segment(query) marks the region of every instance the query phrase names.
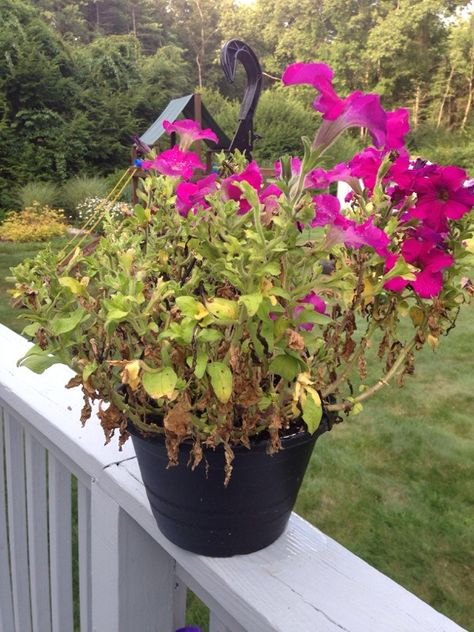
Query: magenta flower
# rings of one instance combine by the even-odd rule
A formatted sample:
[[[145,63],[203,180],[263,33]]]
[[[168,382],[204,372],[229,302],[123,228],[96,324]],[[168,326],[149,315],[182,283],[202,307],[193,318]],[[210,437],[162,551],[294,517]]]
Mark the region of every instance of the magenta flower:
[[[306,188],[319,188],[321,189],[328,188],[331,183],[339,181],[345,181],[355,190],[359,191],[360,187],[357,178],[353,177],[352,174],[351,169],[348,163],[342,162],[335,165],[332,169],[328,170],[318,167],[310,171],[305,178],[304,184]]]
[[[193,142],[202,139],[210,140],[214,142],[218,142],[218,136],[209,128],[205,129],[201,129],[197,121],[190,119],[184,119],[182,120],[178,120],[173,123],[166,120],[163,123],[163,127],[168,134],[175,132],[180,136],[180,149],[184,151],[188,149]]]
[[[371,192],[372,192],[376,182],[378,172],[382,162],[384,154],[381,150],[378,150],[373,147],[367,147],[362,151],[357,154],[350,160],[349,165],[351,175],[356,178],[362,179],[366,188]]]
[[[287,67],[282,76],[282,80],[285,85],[294,84],[310,84],[318,90],[319,94],[313,103],[313,108],[322,113],[324,121],[319,130],[314,142],[314,146],[324,148],[330,146],[341,132],[350,127],[362,127],[367,128],[372,137],[374,144],[380,148],[385,146],[387,141],[387,115],[380,102],[380,95],[373,93],[364,93],[356,91],[343,98],[339,96],[332,85],[333,73],[332,69],[324,63],[304,63],[300,62]],[[398,130],[398,126],[393,121],[393,127]],[[396,134],[394,130],[391,135],[395,138]]]
[[[439,294],[442,288],[443,280],[442,270],[450,266],[454,261],[453,257],[440,247],[440,237],[435,233],[428,231],[423,227],[419,227],[411,233],[402,246],[401,253],[405,261],[420,269],[415,274],[415,280],[411,281],[398,276],[386,282],[383,286],[387,289],[399,292],[409,284],[422,298],[430,298]],[[392,269],[397,260],[397,255],[391,254],[386,260],[386,271]]]
[[[381,229],[375,225],[375,217],[371,216],[366,221],[361,224],[344,216],[340,211],[340,205],[339,201],[336,197],[329,194],[318,194],[313,199],[316,209],[316,213],[311,225],[314,226],[324,226],[329,225],[329,230],[326,239],[329,244],[343,243],[348,247],[355,248],[359,248],[363,246],[369,246],[375,250],[378,254],[385,257],[388,253],[388,247],[390,240],[387,234]]]
[[[205,198],[208,195],[212,193],[216,190],[216,182],[217,174],[212,174],[195,182],[183,182],[179,183],[176,189],[176,204],[179,214],[186,217],[191,210],[194,214],[199,207],[208,209],[209,205]]]
[[[267,221],[269,221],[271,217],[277,210],[279,205],[278,200],[282,193],[281,189],[277,185],[272,183],[265,188],[259,195],[259,199],[261,203],[264,206],[263,213],[265,216]]]
[[[222,195],[224,200],[236,200],[239,204],[239,209],[238,214],[242,214],[246,213],[250,210],[251,206],[247,199],[245,199],[243,192],[235,183],[244,181],[249,183],[255,190],[260,191],[263,183],[263,177],[256,161],[252,161],[247,166],[240,174],[234,174],[223,180],[221,186]]]
[[[333,71],[327,64],[320,62],[304,63],[303,61],[288,65],[282,76],[282,80],[285,85],[296,84],[309,84],[316,88],[320,93],[313,103],[313,107],[318,111],[322,113],[324,118],[328,120],[333,120],[339,117],[345,109],[345,101],[339,97],[332,84],[333,76]]]
[[[335,224],[339,222],[344,223],[348,220],[340,212],[340,203],[337,197],[333,195],[324,193],[313,196],[313,201],[315,205],[316,212],[315,217],[311,222],[311,226],[323,226],[329,224]]]
[[[446,231],[447,219],[459,219],[468,212],[474,205],[474,195],[468,188],[464,187],[467,175],[464,169],[455,166],[437,167],[435,172],[424,178],[417,178],[414,184],[414,190],[417,194],[417,203],[410,211],[411,215],[420,218],[428,226],[438,231]]]
[[[141,165],[143,169],[148,169],[153,168],[163,174],[176,177],[189,178],[192,176],[195,169],[205,169],[205,165],[201,163],[199,156],[192,152],[187,151],[183,152],[175,145],[173,148],[166,150],[159,154],[152,160],[143,160]]]
[[[290,161],[291,169],[292,176],[298,175],[301,170],[302,161],[299,157],[295,156],[296,157],[291,157]],[[274,164],[275,176],[277,177],[281,177],[282,171],[281,161],[277,160]]]
[[[397,108],[399,109],[387,113],[387,128],[386,149],[401,149],[405,143],[405,135],[410,131],[409,118],[409,111],[405,108]]]
[[[314,310],[322,314],[326,314],[326,303],[322,297],[315,292],[312,291],[299,300],[298,303],[305,303],[313,306]],[[297,305],[293,310],[293,318],[295,318],[305,309],[304,305]],[[312,330],[314,325],[308,322],[304,322],[299,325],[299,327],[308,331]]]

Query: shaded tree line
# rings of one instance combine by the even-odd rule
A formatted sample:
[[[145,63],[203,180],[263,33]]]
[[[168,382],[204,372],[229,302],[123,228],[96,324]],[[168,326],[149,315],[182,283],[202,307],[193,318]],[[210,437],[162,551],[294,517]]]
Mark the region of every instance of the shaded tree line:
[[[238,107],[235,99],[243,89],[243,77],[238,77],[234,87],[226,83],[218,63],[220,46],[226,39],[237,36],[249,42],[259,54],[266,74],[265,88],[257,116],[257,129],[264,136],[257,150],[260,158],[268,161],[299,146],[299,135],[313,133],[317,118],[308,106],[311,91],[303,87],[284,91],[277,80],[286,64],[296,60],[325,60],[336,70],[336,87],[343,93],[356,89],[381,91],[385,107],[408,105],[421,143],[441,140],[456,131],[470,133],[474,92],[474,16],[464,6],[468,3],[449,0],[325,0],[257,0],[252,4],[242,4],[231,0],[0,0],[0,208],[15,205],[15,186],[33,179],[62,182],[75,173],[106,174],[127,164],[131,133],[144,131],[171,98],[199,90],[204,91],[209,110],[230,133],[236,122]]]

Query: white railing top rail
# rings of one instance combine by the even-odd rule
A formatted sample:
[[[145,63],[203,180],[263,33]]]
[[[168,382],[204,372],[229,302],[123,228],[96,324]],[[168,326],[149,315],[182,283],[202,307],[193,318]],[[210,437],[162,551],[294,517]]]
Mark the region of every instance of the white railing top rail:
[[[103,435],[97,419],[93,417],[83,429],[79,422],[82,399],[79,389],[65,390],[64,385],[73,374],[68,368],[57,364],[42,375],[37,375],[24,368],[17,368],[16,362],[29,346],[29,342],[0,324],[0,405],[12,410],[70,470],[86,483],[92,480],[144,529],[176,562],[176,573],[184,583],[203,599],[224,625],[234,632],[334,632],[343,630],[353,632],[460,632],[462,628],[407,591],[298,516],[293,514],[287,532],[273,545],[258,553],[226,559],[208,558],[183,551],[168,541],[158,530],[151,513],[134,454],[132,443],[128,441],[121,453],[114,442],[108,446],[103,445]]]

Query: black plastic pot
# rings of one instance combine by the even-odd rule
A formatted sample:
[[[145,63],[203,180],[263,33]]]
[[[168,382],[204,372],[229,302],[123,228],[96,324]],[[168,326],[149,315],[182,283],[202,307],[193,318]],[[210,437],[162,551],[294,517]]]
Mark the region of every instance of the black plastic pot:
[[[163,437],[144,438],[133,427],[129,427],[143,480],[154,516],[161,531],[170,540],[182,548],[207,556],[224,557],[254,552],[271,544],[282,534],[287,524],[317,437],[330,427],[324,417],[320,427],[313,435],[303,432],[282,438],[282,449],[274,455],[266,454],[267,440],[256,441],[250,450],[242,446],[234,447],[233,472],[228,486],[224,487],[224,449],[204,448],[204,459],[194,471],[187,466],[191,445],[185,442],[181,445],[179,465],[167,468],[168,460]]]

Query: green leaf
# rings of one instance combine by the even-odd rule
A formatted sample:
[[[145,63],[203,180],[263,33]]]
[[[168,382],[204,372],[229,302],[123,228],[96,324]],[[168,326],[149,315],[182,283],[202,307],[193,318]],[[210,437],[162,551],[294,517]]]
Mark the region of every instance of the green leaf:
[[[62,335],[70,332],[74,330],[88,315],[86,311],[82,309],[78,309],[69,316],[63,317],[56,317],[52,319],[51,326],[51,330],[54,335]]]
[[[35,345],[18,361],[17,365],[26,367],[36,373],[40,374],[42,373],[51,366],[57,363],[61,363],[61,360],[52,355],[48,352]]]
[[[98,367],[98,363],[94,359],[94,361],[87,363],[84,367],[82,374],[83,380],[86,381],[94,372]]]
[[[107,312],[107,318],[106,325],[116,321],[120,321],[127,317],[130,311],[126,311],[117,309],[111,309],[111,310]]]
[[[25,335],[30,337],[34,337],[40,327],[41,326],[39,322],[34,322],[24,327],[22,331],[22,335]]]
[[[151,213],[149,208],[145,209],[142,205],[136,204],[134,208],[135,214],[135,215],[139,221],[139,222],[143,224],[149,222],[151,218]],[[145,198],[143,199],[146,199],[146,195]]]
[[[197,378],[200,379],[202,378],[205,372],[208,361],[208,353],[204,351],[198,351],[197,355],[196,364],[194,372]]]
[[[239,187],[242,191],[245,197],[252,206],[258,209],[260,206],[260,201],[256,189],[244,180],[240,181],[235,181],[233,184]]]
[[[260,293],[253,293],[251,294],[243,295],[239,297],[238,302],[244,304],[246,308],[249,318],[255,315],[263,299],[263,295]]]
[[[303,411],[303,419],[307,426],[309,434],[313,434],[317,429],[322,417],[322,407],[320,398],[316,390],[312,389],[308,389],[306,398],[302,407]]]
[[[156,399],[163,397],[171,397],[177,382],[178,377],[174,370],[170,367],[166,367],[166,368],[155,371],[149,369],[145,369],[142,378],[142,383],[145,390],[150,396]]]
[[[233,385],[233,377],[230,368],[222,362],[217,361],[208,364],[207,368],[207,372],[210,377],[212,386],[217,398],[223,403],[227,403],[231,397]]]
[[[269,366],[269,371],[280,376],[289,381],[293,380],[297,376],[300,371],[300,365],[299,361],[295,358],[286,354],[281,354],[273,359]]]
[[[298,314],[298,318],[296,319],[296,323],[299,324],[307,322],[312,324],[327,325],[330,321],[329,316],[321,313],[313,309],[305,309]]]
[[[263,266],[262,271],[264,274],[268,274],[272,276],[278,276],[280,273],[280,265],[279,263],[275,261],[270,261],[272,262],[269,262]]]
[[[206,328],[201,330],[198,335],[199,341],[204,342],[216,342],[222,339],[223,336],[222,333],[215,329],[210,328]]]

